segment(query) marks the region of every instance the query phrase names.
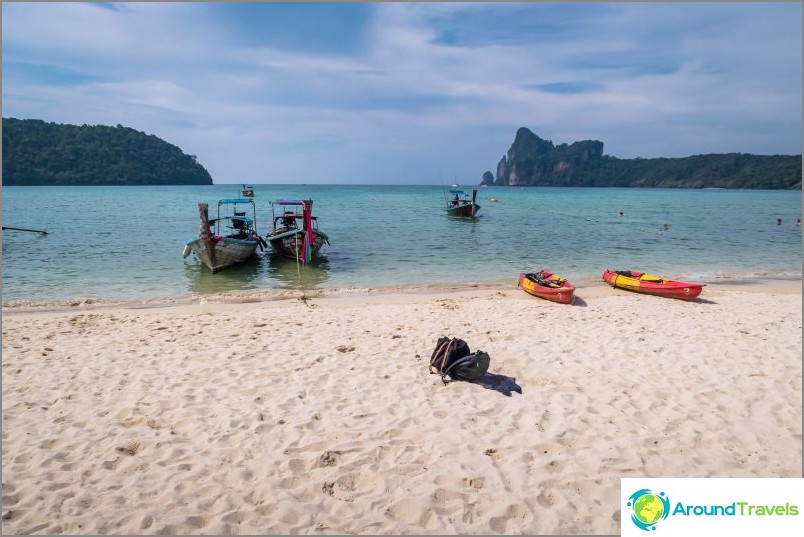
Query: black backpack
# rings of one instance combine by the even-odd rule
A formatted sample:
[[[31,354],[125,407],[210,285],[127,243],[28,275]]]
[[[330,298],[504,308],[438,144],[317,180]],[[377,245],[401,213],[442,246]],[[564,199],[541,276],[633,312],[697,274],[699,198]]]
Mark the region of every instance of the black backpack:
[[[437,342],[436,347],[431,356],[429,369],[432,374],[440,373],[444,384],[448,383],[447,376],[452,380],[474,381],[483,377],[489,368],[490,358],[486,352],[479,350],[472,354],[468,345],[464,340],[456,338],[440,337]]]

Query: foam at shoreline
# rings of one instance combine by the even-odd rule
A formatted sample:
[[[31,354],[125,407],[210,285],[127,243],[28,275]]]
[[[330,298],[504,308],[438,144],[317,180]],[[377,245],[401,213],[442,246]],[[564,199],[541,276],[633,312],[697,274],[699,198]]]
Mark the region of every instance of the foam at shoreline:
[[[203,300],[218,303],[241,303],[316,298],[398,294],[426,294],[449,293],[476,290],[489,290],[493,291],[514,290],[517,286],[515,281],[506,281],[467,283],[428,283],[404,285],[363,287],[355,286],[337,288],[305,289],[274,288],[254,290],[232,291],[208,294],[195,294],[172,297],[157,297],[139,300],[103,299],[90,296],[68,300],[40,301],[29,301],[19,300],[3,302],[3,312],[56,310],[74,308],[83,309],[109,307],[132,308],[179,306],[197,303]],[[777,275],[771,277],[736,275],[729,276],[688,279],[712,286],[730,286],[753,287],[760,289],[774,288],[782,292],[794,292],[801,290],[802,278],[797,276]],[[572,280],[577,289],[576,295],[592,292],[597,288],[609,286],[594,276]]]

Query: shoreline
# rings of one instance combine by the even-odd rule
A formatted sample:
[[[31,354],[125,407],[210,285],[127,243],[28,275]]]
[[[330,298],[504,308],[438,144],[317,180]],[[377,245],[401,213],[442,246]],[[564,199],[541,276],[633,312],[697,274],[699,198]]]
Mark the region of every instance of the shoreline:
[[[2,315],[33,312],[89,310],[115,308],[132,309],[177,307],[201,303],[240,304],[307,299],[360,297],[365,296],[450,294],[477,291],[516,291],[519,287],[509,282],[483,282],[479,283],[435,283],[380,286],[304,289],[277,288],[233,291],[205,294],[193,294],[171,297],[159,297],[143,299],[100,299],[92,297],[49,301],[15,300],[2,303]],[[802,278],[797,277],[773,278],[727,278],[716,280],[695,280],[707,284],[700,298],[705,298],[707,290],[735,288],[754,290],[767,290],[786,293],[802,293]],[[585,279],[576,284],[576,297],[588,294],[597,297],[600,289],[612,289],[602,280]]]
[[[257,301],[241,297],[163,305],[107,304],[3,312],[3,531],[12,534],[297,534],[619,534],[621,477],[801,477],[802,294],[800,281],[708,285],[699,299],[688,302],[614,289],[604,283],[579,289],[575,305],[558,304],[533,297],[515,287],[373,292]],[[489,352],[493,383],[447,383],[428,371],[429,356],[441,335],[463,338],[473,349]]]

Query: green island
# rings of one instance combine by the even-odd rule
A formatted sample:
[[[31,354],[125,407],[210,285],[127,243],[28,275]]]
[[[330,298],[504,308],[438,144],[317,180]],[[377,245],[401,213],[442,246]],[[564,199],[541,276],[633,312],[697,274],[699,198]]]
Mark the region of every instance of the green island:
[[[758,155],[739,153],[697,155],[680,158],[649,158],[621,159],[603,154],[603,143],[596,140],[577,141],[571,144],[554,145],[551,141],[542,139],[527,128],[523,127],[517,131],[513,145],[498,163],[496,177],[488,171],[483,174],[482,184],[501,186],[627,187],[755,189],[802,189],[802,155]]]
[[[159,138],[118,124],[116,127],[60,124],[33,119],[2,118],[2,185],[213,185],[212,177],[193,155],[187,155],[178,147]]]

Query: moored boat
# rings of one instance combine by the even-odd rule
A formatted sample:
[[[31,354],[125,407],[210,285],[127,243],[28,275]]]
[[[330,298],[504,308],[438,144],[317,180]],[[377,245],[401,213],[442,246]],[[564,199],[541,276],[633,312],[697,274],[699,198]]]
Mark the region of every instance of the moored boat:
[[[671,280],[637,271],[623,270],[618,271],[606,270],[603,274],[604,281],[614,287],[642,293],[686,300],[693,300],[700,295],[705,284]]]
[[[322,246],[329,243],[328,236],[324,233],[318,230],[317,217],[312,216],[313,199],[297,200],[280,199],[272,203],[273,225],[274,229],[265,237],[276,253],[299,261],[305,264],[313,262],[317,257]],[[275,211],[278,207],[282,211],[278,216]],[[301,213],[296,209],[301,206]]]
[[[471,200],[467,193],[462,190],[450,189],[450,194],[454,196],[447,203],[447,211],[448,215],[453,216],[473,219],[480,208],[476,203],[477,189],[473,189]]]
[[[192,253],[214,273],[238,263],[246,261],[258,248],[262,249],[267,245],[259,235],[256,228],[256,209],[253,198],[234,198],[218,200],[217,217],[209,221],[208,206],[205,202],[198,205],[201,222],[198,238],[188,241],[185,245],[183,252],[185,258]],[[243,206],[250,207],[250,217],[245,210],[240,210]]]
[[[563,277],[545,270],[533,273],[520,273],[518,286],[531,295],[546,299],[555,302],[566,304],[571,304],[574,300],[574,295],[575,287]]]

